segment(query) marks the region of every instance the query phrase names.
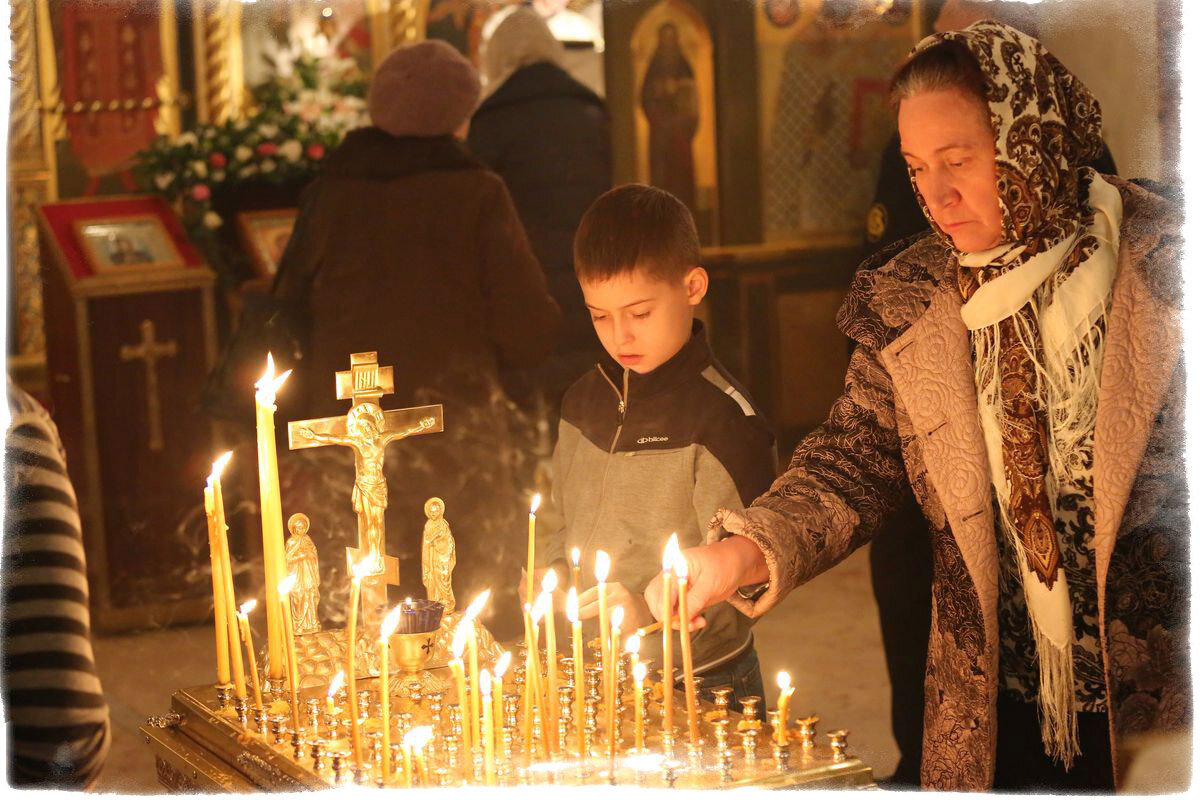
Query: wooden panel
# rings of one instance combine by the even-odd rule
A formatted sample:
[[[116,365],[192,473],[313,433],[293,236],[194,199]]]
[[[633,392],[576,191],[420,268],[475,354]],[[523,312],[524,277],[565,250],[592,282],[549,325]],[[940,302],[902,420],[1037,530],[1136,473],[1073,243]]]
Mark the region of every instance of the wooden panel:
[[[781,379],[779,425],[786,431],[800,433],[809,431],[824,421],[833,402],[841,394],[849,352],[846,337],[837,330],[834,319],[845,294],[844,289],[830,288],[801,293],[781,294],[777,299],[776,312],[779,324],[779,367]]]
[[[204,321],[201,292],[194,290],[120,295],[90,300],[91,362],[96,379],[95,418],[104,510],[110,602],[114,607],[128,607],[148,600],[171,601],[203,596],[212,591],[208,576],[190,569],[202,544],[178,529],[188,511],[196,507],[212,458],[211,432],[194,406],[206,375]],[[155,363],[162,440],[161,449],[151,449],[151,408],[144,361],[122,359],[121,348],[139,344],[143,319],[153,322],[157,342],[175,342],[176,354],[158,358]]]

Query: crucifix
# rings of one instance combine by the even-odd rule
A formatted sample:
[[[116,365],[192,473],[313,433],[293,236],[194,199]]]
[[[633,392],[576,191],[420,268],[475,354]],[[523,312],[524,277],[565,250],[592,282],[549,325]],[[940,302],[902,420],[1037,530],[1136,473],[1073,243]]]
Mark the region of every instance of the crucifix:
[[[119,354],[122,361],[143,361],[145,368],[146,390],[146,404],[149,430],[148,445],[150,451],[157,452],[163,450],[163,438],[160,401],[158,388],[157,359],[165,357],[174,357],[177,353],[177,344],[175,340],[169,340],[161,343],[156,341],[154,322],[149,319],[143,319],[140,324],[141,340],[137,345],[121,345]]]
[[[347,446],[355,453],[355,481],[352,499],[358,522],[358,547],[346,549],[350,565],[366,559],[370,566],[368,576],[362,581],[363,629],[374,635],[380,624],[387,601],[387,586],[399,584],[399,564],[397,558],[385,555],[384,513],[387,506],[387,485],[383,470],[386,444],[412,436],[443,431],[442,406],[436,405],[383,411],[378,403],[379,398],[394,391],[393,367],[379,367],[376,352],[351,354],[351,370],[336,372],[336,394],[338,399],[352,399],[351,408],[345,416],[289,422],[289,446],[292,450],[331,445]]]

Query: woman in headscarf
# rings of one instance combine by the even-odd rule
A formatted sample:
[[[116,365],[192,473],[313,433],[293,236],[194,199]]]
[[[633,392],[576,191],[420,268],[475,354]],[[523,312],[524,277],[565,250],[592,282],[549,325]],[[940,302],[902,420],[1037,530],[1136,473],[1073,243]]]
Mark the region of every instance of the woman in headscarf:
[[[922,784],[936,789],[1113,789],[1120,781],[1117,747],[1127,734],[1190,725],[1190,681],[1187,658],[1188,526],[1182,452],[1184,391],[1179,320],[1180,211],[1156,194],[1086,167],[1100,150],[1100,108],[1089,91],[1034,39],[999,23],[987,21],[922,40],[893,80],[903,154],[932,232],[906,248],[890,247],[856,277],[838,322],[856,344],[845,386],[826,423],[798,445],[788,471],[745,512],[718,512],[712,527],[727,538],[688,552],[694,610],[726,598],[754,617],[870,539],[909,483],[931,527],[934,556],[932,627],[927,670]],[[647,591],[653,609],[662,585],[655,583]]]

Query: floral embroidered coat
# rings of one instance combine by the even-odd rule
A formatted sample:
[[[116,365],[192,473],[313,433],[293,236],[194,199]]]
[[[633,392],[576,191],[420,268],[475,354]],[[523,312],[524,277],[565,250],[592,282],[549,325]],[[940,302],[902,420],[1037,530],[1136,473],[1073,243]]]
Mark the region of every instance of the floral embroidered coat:
[[[998,559],[991,485],[953,253],[931,233],[896,254],[896,247],[877,256],[887,264],[859,272],[839,316],[839,325],[856,343],[841,396],[824,424],[798,444],[788,470],[748,509],[724,526],[753,540],[764,553],[770,573],[770,588],[757,601],[731,600],[743,613],[760,616],[796,587],[839,562],[878,531],[908,480],[931,526],[934,563],[932,620],[926,678],[923,786],[945,790],[986,790],[994,775],[998,674]],[[1187,493],[1182,459],[1184,384],[1179,317],[1182,214],[1164,199],[1120,178],[1106,178],[1120,189],[1124,205],[1118,269],[1111,297],[1094,442],[1095,548],[1102,651],[1113,749],[1122,735],[1191,724],[1187,607],[1189,587]]]

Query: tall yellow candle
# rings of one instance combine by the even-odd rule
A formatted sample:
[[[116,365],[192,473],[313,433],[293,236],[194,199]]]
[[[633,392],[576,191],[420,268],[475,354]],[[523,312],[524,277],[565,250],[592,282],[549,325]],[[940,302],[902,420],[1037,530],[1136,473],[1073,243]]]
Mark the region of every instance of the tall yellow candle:
[[[390,739],[392,726],[390,712],[390,684],[389,639],[396,629],[401,615],[404,609],[402,605],[398,605],[390,611],[381,624],[380,639],[380,681],[379,685],[382,733],[383,784],[387,786],[391,782],[393,766],[391,762]]]
[[[647,671],[645,663],[639,661],[633,668],[635,715],[635,750],[640,754],[644,748],[644,681]]]
[[[579,758],[582,766],[586,756],[586,744],[584,722],[584,682],[582,630],[578,612],[578,595],[576,590],[573,586],[567,594],[566,613],[572,627],[572,647],[575,694],[575,717]]]
[[[497,660],[493,669],[494,680],[493,695],[493,718],[497,740],[494,746],[499,753],[502,746],[502,734],[504,722],[503,700],[504,690],[504,677],[511,663],[512,655],[510,651],[504,651]]]
[[[482,730],[486,784],[490,786],[496,786],[495,765],[495,732],[493,724],[493,705],[491,676],[489,672],[485,671],[480,676],[480,686],[483,726]]]
[[[788,709],[790,698],[794,692],[790,674],[785,671],[780,671],[777,675],[777,684],[780,690],[777,706],[779,723],[775,731],[775,740],[778,745],[785,746],[787,742]]]
[[[672,737],[673,725],[673,620],[672,616],[673,606],[671,599],[674,582],[671,578],[671,571],[674,561],[675,554],[679,552],[676,534],[672,533],[664,550],[662,564],[662,613],[661,617],[663,637],[663,729],[664,737]]]
[[[553,593],[557,585],[557,574],[552,570],[548,570],[542,582],[543,594],[546,598],[545,605],[547,610],[545,625],[546,636],[545,657],[546,670],[545,707],[548,711],[548,715],[551,731],[556,731],[558,727],[558,657],[553,602]],[[550,748],[553,753],[557,751],[557,736],[550,736]]]
[[[352,567],[352,586],[349,610],[346,667],[351,718],[352,743],[356,770],[361,770],[363,766],[361,740],[359,725],[359,714],[357,693],[356,664],[357,618],[361,594],[361,582],[370,569],[369,558],[364,558]]]
[[[284,574],[283,524],[280,498],[274,420],[275,396],[292,371],[276,376],[272,356],[268,354],[266,371],[256,386],[255,402],[256,410],[257,447],[265,581],[265,601],[267,605],[269,676],[273,682],[284,678],[284,624],[278,592],[278,585]]]
[[[402,742],[404,785],[405,788],[413,788],[414,784],[413,778],[412,749],[410,742],[406,738]],[[388,780],[385,779],[384,784],[388,785]],[[391,757],[388,757],[389,762]]]
[[[610,649],[609,638],[609,614],[608,610],[605,584],[607,580],[611,563],[608,554],[602,550],[597,550],[595,557],[594,575],[597,583],[599,622],[599,629],[601,648],[602,678],[602,687],[604,687],[606,703],[611,704],[612,698],[608,696],[609,676],[611,668],[609,656]]]
[[[331,682],[327,694],[327,713],[332,718],[336,712],[335,699],[338,692],[345,683],[345,670],[340,670]]]
[[[252,634],[248,620],[248,614],[256,608],[257,602],[254,598],[243,603],[237,614],[241,635],[249,663],[256,708],[264,708],[263,703]]]
[[[686,559],[677,550],[674,571],[677,577],[679,600],[680,641],[684,668],[685,696],[689,728],[689,740],[693,746],[699,745],[699,731],[697,702],[694,687],[694,673],[689,628],[690,617],[687,600],[688,572]]]
[[[451,648],[453,657],[449,665],[456,686],[461,720],[461,740],[462,756],[461,761],[464,768],[464,776],[469,779],[470,775],[471,733],[471,727],[466,717],[470,713],[467,698],[464,674],[465,669],[462,657],[470,627],[464,621],[459,624],[454,635]]]
[[[617,660],[618,654],[616,648],[619,641],[620,627],[623,621],[624,607],[619,606],[613,610],[611,617],[611,633],[609,637],[610,646],[613,648],[609,655],[610,670],[609,683],[607,688],[608,696],[608,743],[610,760],[615,757],[618,720],[616,716],[617,678]]]
[[[535,542],[536,513],[541,501],[540,493],[534,495],[531,502],[528,523],[528,553],[526,577],[526,601],[532,603],[534,595]]]
[[[214,493],[211,484],[204,489],[204,500],[208,525],[211,573],[213,590],[215,643],[217,670],[217,685],[228,686],[230,682],[230,670],[229,641],[226,625],[225,595],[221,572],[222,568],[217,543]]]
[[[581,550],[577,547],[573,547],[570,553],[571,561],[571,584],[574,589],[577,597],[579,594],[579,583]]]
[[[236,697],[240,700],[246,699],[245,673],[239,643],[240,638],[236,616],[236,603],[228,541],[220,476],[233,454],[230,450],[215,461],[208,481],[213,493],[214,521],[214,530],[221,569],[221,580],[224,599],[225,624],[231,663],[231,672],[234,683]]]
[[[293,731],[299,731],[298,678],[297,660],[295,649],[290,603],[290,593],[296,582],[296,574],[288,575],[279,585],[279,592],[282,601],[281,605],[284,619],[285,643],[285,652],[287,659],[287,674],[290,691]]]
[[[479,679],[478,639],[475,627],[475,619],[481,611],[490,596],[490,590],[486,590],[475,598],[464,613],[463,624],[468,625],[467,642],[469,655],[470,675],[470,723],[473,745],[478,746],[480,742],[480,714]],[[468,713],[465,708],[462,713]]]

